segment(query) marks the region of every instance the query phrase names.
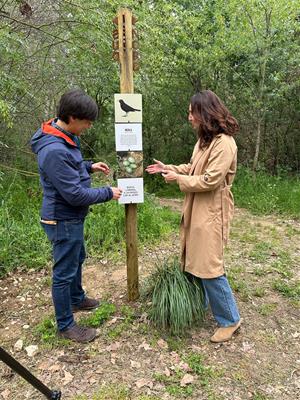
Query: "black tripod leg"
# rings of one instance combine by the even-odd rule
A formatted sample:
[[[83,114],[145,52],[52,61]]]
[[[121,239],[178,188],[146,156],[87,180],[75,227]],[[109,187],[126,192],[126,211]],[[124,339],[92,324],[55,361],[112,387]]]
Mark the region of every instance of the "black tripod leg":
[[[50,400],[57,400],[61,399],[61,391],[52,391],[33,375],[24,367],[1,347],[0,348],[0,359],[12,369],[16,372],[27,381],[34,387],[43,394]]]

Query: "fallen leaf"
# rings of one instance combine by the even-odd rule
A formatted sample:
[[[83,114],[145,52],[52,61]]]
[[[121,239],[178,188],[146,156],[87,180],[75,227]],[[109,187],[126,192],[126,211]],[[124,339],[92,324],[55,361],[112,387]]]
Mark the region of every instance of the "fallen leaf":
[[[185,374],[181,380],[180,382],[180,386],[183,387],[189,384],[193,383],[194,379],[194,377],[190,374]]]
[[[179,367],[181,370],[187,371],[191,371],[191,369],[188,364],[184,362],[180,362]]]
[[[133,368],[140,369],[141,367],[141,363],[136,361],[130,360],[131,367]]]
[[[139,389],[146,386],[150,388],[154,387],[153,386],[153,382],[150,380],[143,378],[135,382],[136,385]]]
[[[141,345],[140,344],[138,348],[140,348],[138,349],[142,348],[147,351],[152,350],[151,346],[147,343],[145,342],[144,341]]]
[[[55,372],[56,372],[60,370],[61,368],[61,366],[57,364],[54,364],[48,368],[50,370],[48,371]]]
[[[168,343],[162,339],[160,339],[157,341],[157,345],[161,348],[164,349],[168,349]]]
[[[25,349],[25,352],[26,350],[28,356],[31,357],[33,357],[38,351],[38,346],[34,345],[29,345],[31,346],[27,346]]]
[[[117,351],[121,346],[120,342],[115,342],[116,343],[113,343],[109,346],[105,349],[108,351]]]
[[[2,392],[1,391],[1,395],[3,399],[4,400],[8,399],[10,398],[10,394],[11,392],[7,389],[5,390]]]
[[[16,351],[21,351],[23,347],[23,340],[20,339],[15,343],[14,348]]]
[[[65,386],[71,382],[73,380],[74,376],[70,373],[68,371],[64,371],[65,375],[62,381],[64,386]]]
[[[244,342],[242,344],[242,349],[244,352],[248,352],[252,354],[255,353],[254,347],[254,343]]]
[[[115,354],[112,354],[111,357],[111,362],[114,366],[116,362]]]
[[[42,362],[41,364],[39,364],[38,368],[41,370],[48,370],[49,366],[49,362],[47,361]]]
[[[112,319],[105,324],[108,326],[108,327],[116,323],[117,322],[117,318],[116,317]]]

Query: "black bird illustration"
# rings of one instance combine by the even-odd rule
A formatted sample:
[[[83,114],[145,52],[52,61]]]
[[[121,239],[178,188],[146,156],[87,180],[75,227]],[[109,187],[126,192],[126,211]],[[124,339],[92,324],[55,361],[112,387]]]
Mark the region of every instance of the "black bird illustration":
[[[120,101],[119,99],[121,109],[127,114],[123,116],[126,117],[127,117],[128,113],[131,112],[142,111],[138,109],[136,109],[127,104],[121,99]]]

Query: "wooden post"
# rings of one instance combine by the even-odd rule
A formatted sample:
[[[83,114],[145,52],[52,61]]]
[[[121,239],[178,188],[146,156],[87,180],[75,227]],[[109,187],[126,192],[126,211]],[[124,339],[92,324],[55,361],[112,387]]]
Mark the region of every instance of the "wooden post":
[[[129,9],[123,8],[118,11],[118,28],[119,50],[120,74],[120,93],[134,93],[133,74],[133,52],[132,39],[133,35],[132,30],[132,22],[133,18],[132,13]],[[127,281],[128,297],[129,301],[136,300],[139,296],[138,264],[137,233],[137,204],[125,204],[126,243],[127,265]]]

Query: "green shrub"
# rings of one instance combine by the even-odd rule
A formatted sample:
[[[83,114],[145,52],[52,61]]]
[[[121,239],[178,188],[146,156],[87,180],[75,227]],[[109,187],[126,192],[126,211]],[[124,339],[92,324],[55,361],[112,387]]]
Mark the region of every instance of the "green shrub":
[[[157,327],[170,331],[171,334],[182,334],[186,329],[190,328],[193,324],[201,322],[204,316],[203,303],[203,292],[199,280],[191,275],[181,272],[180,265],[178,258],[171,258],[164,261],[161,265],[157,265],[155,270],[149,278],[150,286],[148,290],[148,294],[152,299],[150,314],[150,318]]]

